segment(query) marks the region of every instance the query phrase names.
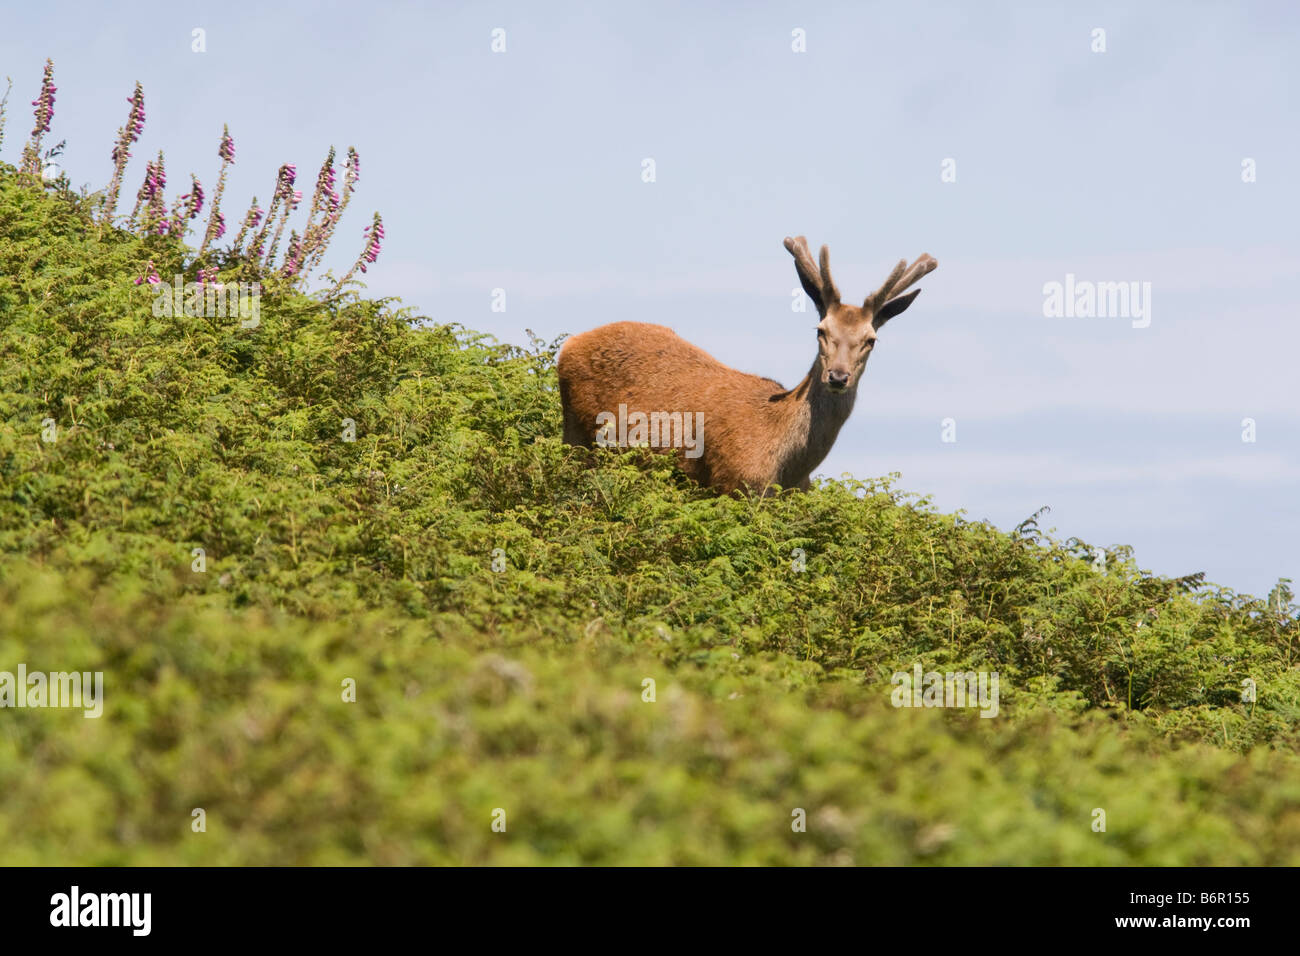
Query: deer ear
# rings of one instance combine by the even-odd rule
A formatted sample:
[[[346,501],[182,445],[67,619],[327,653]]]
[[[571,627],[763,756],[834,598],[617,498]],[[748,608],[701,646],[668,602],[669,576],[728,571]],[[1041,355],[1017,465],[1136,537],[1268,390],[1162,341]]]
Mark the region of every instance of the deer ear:
[[[878,330],[885,322],[907,309],[921,290],[917,289],[909,293],[894,298],[887,302],[879,309],[875,313],[872,320],[873,328]]]

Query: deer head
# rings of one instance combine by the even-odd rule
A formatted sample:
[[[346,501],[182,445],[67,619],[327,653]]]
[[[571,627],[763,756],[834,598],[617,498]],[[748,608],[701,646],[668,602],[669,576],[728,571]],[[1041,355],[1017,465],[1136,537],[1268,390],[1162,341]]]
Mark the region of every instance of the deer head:
[[[820,267],[814,263],[804,236],[784,239],[785,248],[792,254],[803,289],[816,306],[820,319],[817,330],[819,357],[814,370],[822,384],[831,392],[848,392],[856,388],[881,328],[888,320],[907,309],[921,289],[904,294],[905,290],[937,267],[937,261],[924,253],[908,267],[906,260],[901,260],[876,292],[867,296],[861,306],[843,305],[830,273],[828,246],[822,245],[820,252]]]

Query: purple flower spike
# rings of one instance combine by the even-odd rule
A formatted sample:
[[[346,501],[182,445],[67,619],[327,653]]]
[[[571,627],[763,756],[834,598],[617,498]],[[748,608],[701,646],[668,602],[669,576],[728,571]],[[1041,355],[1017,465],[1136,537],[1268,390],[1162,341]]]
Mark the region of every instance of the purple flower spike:
[[[367,244],[362,256],[363,262],[358,264],[363,273],[367,271],[365,263],[375,263],[381,250],[381,245],[384,234],[382,219],[376,213],[372,225],[366,228],[363,233],[369,235],[370,240]]]
[[[200,213],[203,206],[205,195],[200,182],[192,174],[192,189],[190,193],[185,194],[180,197],[186,218],[195,219]]]
[[[147,273],[138,277],[134,280],[134,284],[138,286],[147,281],[151,285],[157,285],[162,283],[154,265],[154,261],[150,260],[147,266]]]
[[[35,114],[36,124],[32,136],[37,137],[50,130],[50,124],[54,111],[53,106],[57,89],[53,83],[53,68],[52,61],[47,60],[44,72],[41,92],[37,101],[32,101],[31,105],[37,107]]]
[[[42,170],[41,142],[45,133],[49,131],[54,111],[55,94],[57,89],[53,82],[53,65],[52,60],[47,59],[44,72],[40,95],[36,101],[32,101],[35,121],[30,140],[23,150],[21,167],[24,172],[39,175]]]
[[[126,125],[118,130],[118,137],[113,148],[112,155],[114,173],[103,204],[103,221],[111,221],[115,213],[125,166],[131,156],[130,145],[137,141],[143,131],[145,119],[144,100],[142,87],[137,81],[133,95],[127,101],[131,107]]]

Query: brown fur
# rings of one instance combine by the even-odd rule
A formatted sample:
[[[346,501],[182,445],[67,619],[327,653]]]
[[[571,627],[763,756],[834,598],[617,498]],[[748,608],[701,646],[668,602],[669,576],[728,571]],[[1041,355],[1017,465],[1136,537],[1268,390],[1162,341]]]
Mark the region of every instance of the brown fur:
[[[630,412],[703,412],[703,453],[694,459],[678,448],[676,458],[684,471],[702,485],[726,492],[742,489],[767,493],[772,484],[808,490],[811,472],[824,460],[852,409],[860,379],[880,326],[910,305],[919,290],[900,297],[902,291],[938,265],[926,254],[909,267],[902,261],[878,291],[859,307],[842,305],[830,275],[828,249],[822,246],[820,267],[814,264],[803,237],[785,240],[786,248],[794,255],[800,280],[819,312],[818,355],[806,377],[793,390],[785,390],[773,380],[733,370],[661,325],[617,321],[567,339],[557,359],[566,443],[589,447],[596,443],[597,415],[617,412],[621,403]]]

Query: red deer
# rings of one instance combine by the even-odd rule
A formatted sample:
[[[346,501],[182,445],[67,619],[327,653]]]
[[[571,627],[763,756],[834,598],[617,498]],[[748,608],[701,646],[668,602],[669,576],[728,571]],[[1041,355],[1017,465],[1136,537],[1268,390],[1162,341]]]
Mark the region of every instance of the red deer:
[[[843,305],[830,273],[828,247],[820,248],[820,270],[810,254],[805,237],[784,239],[785,248],[793,255],[800,282],[819,313],[817,356],[810,371],[795,389],[787,390],[773,380],[731,369],[661,325],[617,321],[569,338],[557,357],[566,443],[579,446],[648,444],[659,448],[675,447],[681,469],[700,484],[727,493],[739,489],[769,494],[771,485],[808,490],[812,471],[824,460],[854,405],[857,387],[882,325],[908,307],[921,290],[901,294],[938,265],[927,253],[909,265],[902,259],[878,289],[859,306]]]

